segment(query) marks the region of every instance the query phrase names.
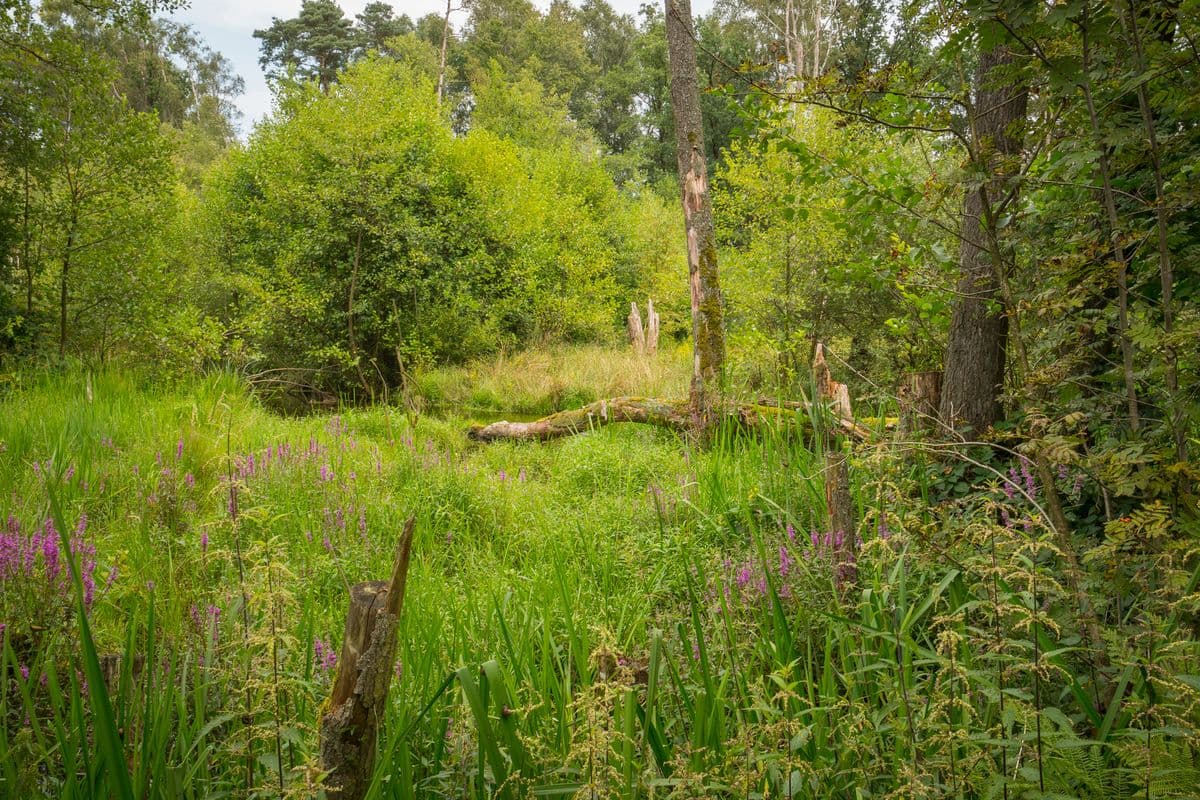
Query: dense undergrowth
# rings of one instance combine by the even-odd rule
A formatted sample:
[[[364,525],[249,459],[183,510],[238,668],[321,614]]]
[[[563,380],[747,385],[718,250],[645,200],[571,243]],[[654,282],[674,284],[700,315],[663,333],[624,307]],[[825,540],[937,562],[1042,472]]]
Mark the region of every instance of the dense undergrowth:
[[[853,476],[861,526],[857,533],[825,530],[820,464],[809,443],[786,429],[752,439],[727,430],[704,452],[651,427],[617,426],[546,445],[469,445],[459,418],[416,417],[385,407],[292,419],[271,415],[231,376],[212,376],[180,388],[143,387],[128,377],[71,373],[33,378],[4,397],[0,419],[0,572],[4,629],[0,796],[314,796],[316,718],[336,667],[348,584],[385,577],[402,521],[415,515],[418,535],[373,797],[1186,797],[1194,790],[1200,681],[1197,676],[1195,534],[1167,516],[1146,513],[1088,552],[1083,593],[1102,610],[1100,653],[1089,648],[1073,587],[1064,586],[1054,539],[1042,531],[1037,482],[1021,462],[984,458],[973,471],[890,444],[856,448]],[[1083,536],[1096,496],[1090,477],[1064,465],[1057,479]],[[829,555],[835,536],[863,539],[854,575],[837,576]],[[73,582],[65,556],[68,542],[79,572]]]

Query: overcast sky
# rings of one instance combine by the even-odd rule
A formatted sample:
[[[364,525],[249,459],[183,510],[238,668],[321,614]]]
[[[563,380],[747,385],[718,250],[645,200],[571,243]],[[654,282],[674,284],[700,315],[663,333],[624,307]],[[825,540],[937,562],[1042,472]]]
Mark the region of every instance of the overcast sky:
[[[273,17],[289,18],[297,16],[302,0],[192,0],[190,8],[175,13],[171,19],[192,25],[209,44],[228,58],[245,81],[246,92],[237,101],[244,116],[240,124],[244,133],[249,131],[254,122],[270,111],[271,95],[258,62],[258,40],[253,38],[253,30],[269,27]],[[414,20],[430,12],[444,13],[444,0],[393,0],[391,4],[398,14],[407,14]],[[610,4],[621,13],[635,14],[644,0],[609,0]],[[340,0],[339,4],[350,18],[359,13],[369,0]],[[693,13],[706,13],[712,7],[712,0],[693,0]],[[534,0],[535,4],[544,9],[549,5],[549,0]],[[465,20],[465,12],[454,15],[458,26]]]

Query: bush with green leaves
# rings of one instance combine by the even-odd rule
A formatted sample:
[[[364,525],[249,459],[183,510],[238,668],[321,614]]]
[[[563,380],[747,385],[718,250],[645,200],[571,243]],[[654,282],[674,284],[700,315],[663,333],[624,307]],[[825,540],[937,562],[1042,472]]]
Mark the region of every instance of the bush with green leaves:
[[[531,78],[508,84],[495,72],[478,99],[477,122],[469,133],[456,137],[429,80],[395,61],[377,58],[356,63],[325,94],[310,84],[285,86],[276,115],[258,127],[245,150],[234,154],[209,177],[200,211],[206,242],[201,267],[210,278],[201,294],[227,328],[228,353],[258,368],[312,371],[306,382],[330,389],[354,388],[369,394],[415,367],[433,362],[458,361],[531,342],[598,340],[612,335],[637,271],[626,248],[637,217],[565,115]]]

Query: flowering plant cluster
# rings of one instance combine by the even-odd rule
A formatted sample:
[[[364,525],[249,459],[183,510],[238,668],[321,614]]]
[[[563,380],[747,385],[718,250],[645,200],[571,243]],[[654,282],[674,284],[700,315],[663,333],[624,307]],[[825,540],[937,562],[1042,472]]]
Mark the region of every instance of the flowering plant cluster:
[[[47,519],[39,525],[23,526],[15,516],[10,515],[0,534],[0,629],[10,635],[26,635],[51,628],[63,622],[69,614],[72,599],[71,576],[67,558],[76,558],[83,587],[85,607],[90,609],[96,598],[96,553],[94,545],[86,538],[87,516],[82,515],[69,539],[69,550],[64,551],[61,537],[52,520]],[[116,579],[116,571],[114,567],[107,579],[108,586]]]

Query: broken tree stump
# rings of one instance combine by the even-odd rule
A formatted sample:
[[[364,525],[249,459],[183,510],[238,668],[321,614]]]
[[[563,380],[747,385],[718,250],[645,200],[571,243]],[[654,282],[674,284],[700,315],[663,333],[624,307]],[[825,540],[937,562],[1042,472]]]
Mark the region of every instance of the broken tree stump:
[[[900,428],[903,433],[924,432],[932,432],[936,427],[940,403],[943,373],[939,371],[912,372],[905,376],[898,393],[900,412]]]
[[[390,581],[371,581],[357,584],[350,589],[350,602],[342,648],[332,692],[319,721],[320,760],[328,796],[340,800],[360,800],[369,788],[374,767],[375,746],[395,662],[396,629],[404,598],[415,520],[410,517],[400,539]]]
[[[832,426],[822,426],[821,440],[824,462],[824,481],[830,531],[833,535],[834,555],[837,566],[837,582],[840,589],[856,579],[856,529],[848,470],[848,455]],[[837,421],[852,419],[848,389],[846,385],[833,380],[824,355],[824,346],[818,342],[813,365],[814,379],[819,397],[828,404]]]
[[[628,333],[631,344],[637,353],[643,353],[646,349],[646,337],[641,316],[636,302],[631,302],[631,310],[627,320]]]
[[[655,311],[652,299],[648,298],[647,321],[647,326],[645,344],[646,352],[650,354],[656,353],[658,345],[660,321],[659,314]]]

